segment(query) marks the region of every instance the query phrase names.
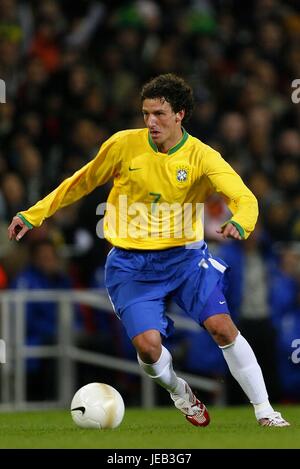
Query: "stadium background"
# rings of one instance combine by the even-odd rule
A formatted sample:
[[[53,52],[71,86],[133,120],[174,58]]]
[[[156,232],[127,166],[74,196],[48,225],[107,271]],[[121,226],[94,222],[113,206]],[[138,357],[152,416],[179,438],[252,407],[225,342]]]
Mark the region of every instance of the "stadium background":
[[[300,105],[292,102],[292,81],[300,76],[300,9],[298,1],[261,0],[244,2],[242,9],[239,1],[178,0],[122,2],[77,1],[63,0],[26,1],[0,0],[0,78],[6,82],[6,104],[0,104],[0,284],[2,289],[103,288],[103,267],[109,245],[96,237],[96,206],[105,200],[110,186],[101,187],[78,203],[60,211],[18,244],[7,240],[6,228],[16,212],[33,204],[75,171],[94,157],[101,143],[115,131],[144,126],[140,110],[139,89],[144,81],[160,73],[173,72],[180,74],[194,87],[196,102],[193,118],[186,126],[187,131],[217,149],[242,177],[260,201],[260,218],[255,234],[245,243],[221,242],[214,231],[228,216],[224,202],[214,197],[207,203],[205,223],[206,238],[211,249],[232,265],[228,299],[234,319],[253,346],[261,364],[272,400],[283,403],[300,401],[300,364],[292,361],[293,341],[300,338],[300,133]],[[178,369],[223,380],[226,384],[226,403],[240,403],[246,401],[229,375],[221,355],[206,333],[180,332],[169,343]],[[76,311],[76,334],[83,347],[135,360],[135,355],[117,321],[91,309],[79,307]],[[57,313],[54,304],[27,304],[27,344],[54,344],[57,337]],[[27,364],[27,399],[38,400],[55,398],[57,389],[55,360],[30,359]],[[107,381],[119,388],[128,404],[139,404],[139,380],[123,373],[108,373],[98,368],[79,365],[77,372],[77,386],[90,381]],[[158,396],[159,403],[168,403],[164,393]]]

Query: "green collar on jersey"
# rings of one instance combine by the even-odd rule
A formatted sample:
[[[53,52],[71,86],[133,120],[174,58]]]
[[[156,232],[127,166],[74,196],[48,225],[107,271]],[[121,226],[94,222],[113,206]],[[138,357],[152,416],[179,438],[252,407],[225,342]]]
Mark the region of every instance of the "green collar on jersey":
[[[169,149],[167,153],[166,154],[170,155],[174,153],[182,147],[188,138],[189,135],[183,127],[182,126],[183,135],[181,139],[176,145]],[[148,140],[150,145],[155,152],[159,152],[158,148],[151,138],[150,131],[148,134]]]

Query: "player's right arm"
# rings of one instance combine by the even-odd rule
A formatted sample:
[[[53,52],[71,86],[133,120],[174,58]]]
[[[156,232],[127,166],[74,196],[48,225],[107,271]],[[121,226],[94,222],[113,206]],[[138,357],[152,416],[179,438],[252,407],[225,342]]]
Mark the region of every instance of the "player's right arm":
[[[104,184],[117,173],[120,163],[120,155],[118,141],[120,132],[114,135],[103,144],[95,158],[76,172],[70,177],[66,179],[54,190],[27,210],[20,212],[13,218],[8,230],[8,236],[11,241],[13,239],[20,240],[31,228],[40,226],[44,220],[54,214],[56,211],[77,201],[84,196],[88,194],[98,186]]]

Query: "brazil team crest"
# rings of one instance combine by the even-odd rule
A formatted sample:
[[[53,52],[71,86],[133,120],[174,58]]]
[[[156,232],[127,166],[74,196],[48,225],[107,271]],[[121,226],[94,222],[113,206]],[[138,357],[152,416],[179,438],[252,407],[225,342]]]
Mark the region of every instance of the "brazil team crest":
[[[190,173],[190,168],[186,165],[178,165],[176,168],[176,181],[181,184],[188,182]]]

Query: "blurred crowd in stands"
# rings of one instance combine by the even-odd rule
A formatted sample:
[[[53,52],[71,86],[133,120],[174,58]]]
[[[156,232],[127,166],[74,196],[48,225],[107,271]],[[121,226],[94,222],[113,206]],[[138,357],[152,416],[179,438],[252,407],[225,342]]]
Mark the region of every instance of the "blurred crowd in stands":
[[[193,86],[196,101],[193,118],[186,125],[187,131],[218,150],[240,175],[258,198],[260,209],[260,218],[255,234],[243,243],[220,241],[215,229],[230,215],[221,199],[214,197],[207,203],[205,227],[208,245],[231,265],[228,298],[234,318],[252,344],[261,362],[271,396],[279,400],[300,401],[300,365],[292,362],[292,341],[300,335],[300,105],[291,101],[293,79],[300,79],[300,3],[296,0],[161,0],[111,1],[81,0],[0,0],[0,78],[6,82],[6,104],[0,104],[0,288],[103,288],[103,265],[110,246],[96,235],[96,206],[106,200],[111,185],[100,187],[79,202],[58,212],[19,244],[8,242],[6,232],[8,223],[17,212],[30,206],[95,156],[102,142],[117,130],[144,127],[140,106],[139,89],[146,80],[160,73],[174,72],[184,77]],[[219,351],[205,332],[178,333],[177,352],[179,366],[208,376],[225,377],[226,369]],[[48,309],[28,313],[28,342],[53,341],[55,333],[53,311]],[[88,332],[99,330],[97,322],[83,310],[83,327]],[[106,327],[116,334],[116,326],[106,322]],[[127,345],[124,349],[129,356],[132,352]]]

